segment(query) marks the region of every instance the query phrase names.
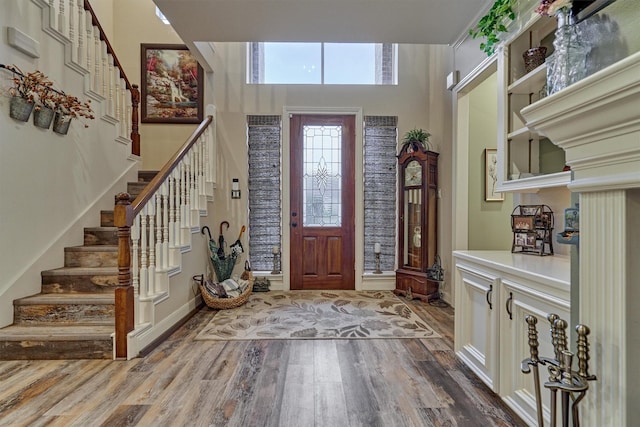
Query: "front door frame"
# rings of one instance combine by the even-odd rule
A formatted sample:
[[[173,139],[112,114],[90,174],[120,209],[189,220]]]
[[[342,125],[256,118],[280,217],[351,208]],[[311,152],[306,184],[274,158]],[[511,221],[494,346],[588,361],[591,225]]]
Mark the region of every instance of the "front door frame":
[[[288,165],[290,164],[290,133],[289,122],[291,114],[306,114],[351,115],[355,116],[355,156],[354,160],[355,188],[355,228],[354,232],[355,248],[355,290],[362,290],[364,230],[364,195],[362,178],[363,174],[363,122],[362,107],[332,107],[328,108],[310,107],[298,107],[284,106],[283,110],[282,131],[282,208],[281,217],[283,222],[282,229],[281,267],[283,276],[283,290],[291,290],[290,248],[289,244],[291,237],[289,220],[291,208],[290,197],[290,174]]]

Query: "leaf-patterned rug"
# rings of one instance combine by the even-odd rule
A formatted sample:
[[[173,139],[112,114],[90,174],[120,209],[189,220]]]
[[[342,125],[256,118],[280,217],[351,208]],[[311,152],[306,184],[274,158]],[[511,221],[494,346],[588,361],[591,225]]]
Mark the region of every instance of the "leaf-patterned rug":
[[[359,339],[394,338],[437,338],[441,337],[395,295],[388,291],[273,291],[262,293],[253,293],[245,304],[237,308],[218,311],[204,329],[197,335],[196,340],[248,340],[271,339]]]

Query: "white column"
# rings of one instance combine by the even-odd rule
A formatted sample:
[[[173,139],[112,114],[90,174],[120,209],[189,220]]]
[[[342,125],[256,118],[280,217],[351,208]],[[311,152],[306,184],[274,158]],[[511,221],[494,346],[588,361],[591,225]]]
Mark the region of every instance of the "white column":
[[[638,227],[640,213],[628,210],[632,192],[616,190],[603,192],[588,192],[580,194],[580,249],[580,322],[591,328],[590,340],[591,348],[590,372],[598,377],[597,381],[590,382],[590,389],[583,405],[582,419],[589,425],[608,425],[625,426],[640,416],[640,408],[629,406],[630,391],[638,381],[638,368],[633,367],[638,348],[638,307],[628,307],[626,302],[632,301],[631,296],[637,293],[639,282],[636,265],[640,262],[638,241],[640,234]],[[607,385],[616,384],[615,388]]]

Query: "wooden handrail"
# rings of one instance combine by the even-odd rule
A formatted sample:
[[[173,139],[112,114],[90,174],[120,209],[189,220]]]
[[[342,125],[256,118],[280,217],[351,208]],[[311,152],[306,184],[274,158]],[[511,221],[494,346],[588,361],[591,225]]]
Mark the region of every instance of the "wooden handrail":
[[[117,233],[118,239],[118,285],[115,291],[115,359],[127,359],[127,336],[134,328],[134,291],[131,278],[131,227],[135,218],[176,167],[198,140],[205,130],[213,122],[213,116],[207,116],[203,122],[198,126],[184,144],[172,157],[132,203],[128,193],[120,193],[115,197],[114,216],[114,224],[118,229]]]
[[[195,130],[182,146],[156,175],[132,203],[132,208],[134,216],[138,214],[144,205],[148,202],[152,195],[158,191],[161,185],[180,161],[197,141],[198,139],[213,120],[213,116],[207,116]]]
[[[140,148],[139,119],[139,110],[140,96],[139,85],[131,83],[126,74],[123,67],[118,59],[116,54],[105,33],[89,1],[90,0],[84,0],[84,9],[90,13],[92,18],[92,25],[98,28],[101,40],[105,42],[107,49],[107,53],[111,55],[114,61],[114,65],[120,70],[121,75],[125,82],[126,88],[131,92],[132,110],[132,125],[130,137],[132,141],[132,154],[136,155],[140,155]]]

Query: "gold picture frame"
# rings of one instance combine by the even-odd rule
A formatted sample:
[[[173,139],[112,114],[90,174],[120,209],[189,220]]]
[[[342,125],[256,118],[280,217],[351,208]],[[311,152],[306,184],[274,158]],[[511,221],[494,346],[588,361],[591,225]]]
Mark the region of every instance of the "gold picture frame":
[[[173,44],[141,44],[141,123],[197,124],[203,121],[204,73],[203,69],[185,45]]]

